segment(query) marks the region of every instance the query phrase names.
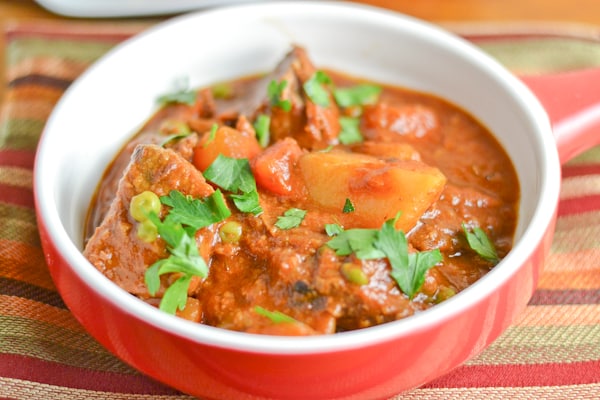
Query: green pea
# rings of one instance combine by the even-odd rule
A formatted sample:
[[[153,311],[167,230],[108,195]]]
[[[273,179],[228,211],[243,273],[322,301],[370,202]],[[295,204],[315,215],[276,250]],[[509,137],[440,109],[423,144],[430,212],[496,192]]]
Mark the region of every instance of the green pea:
[[[351,263],[344,263],[341,267],[341,272],[344,277],[350,282],[359,285],[364,285],[369,283],[369,278],[361,268],[361,267],[355,264]]]
[[[221,226],[219,230],[219,235],[222,241],[228,243],[237,243],[242,235],[242,226],[239,222],[235,221],[228,221]]]
[[[159,197],[154,193],[150,191],[145,191],[137,195],[133,196],[130,202],[130,214],[135,220],[139,222],[143,222],[148,219],[148,215],[153,211],[157,215],[160,211],[161,207],[161,203]]]
[[[153,222],[147,219],[137,225],[137,236],[143,241],[147,243],[152,242],[158,238],[158,230],[156,226]]]

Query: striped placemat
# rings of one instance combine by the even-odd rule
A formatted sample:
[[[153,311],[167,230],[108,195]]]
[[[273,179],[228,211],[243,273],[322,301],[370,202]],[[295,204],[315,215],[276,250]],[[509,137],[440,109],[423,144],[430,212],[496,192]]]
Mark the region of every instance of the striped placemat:
[[[148,21],[137,23],[80,22],[32,24],[26,23],[10,26],[5,33],[7,48],[6,82],[7,92],[0,116],[0,397],[10,399],[185,399],[189,397],[141,375],[111,355],[88,335],[67,310],[52,282],[45,264],[36,227],[32,190],[32,167],[38,138],[53,107],[69,84],[95,60],[116,44],[149,25]],[[416,390],[396,396],[394,400],[423,399],[600,399],[600,148],[594,148],[565,165],[557,231],[550,257],[538,289],[529,305],[509,329],[482,354],[447,375]],[[554,34],[479,36],[469,32],[473,40],[516,72],[544,72],[567,68],[581,68],[600,65],[600,44],[594,38]]]

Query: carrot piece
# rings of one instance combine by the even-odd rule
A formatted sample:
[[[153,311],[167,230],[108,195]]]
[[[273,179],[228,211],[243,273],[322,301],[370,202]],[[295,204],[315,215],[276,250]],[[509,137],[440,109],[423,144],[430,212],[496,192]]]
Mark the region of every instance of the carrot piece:
[[[233,158],[245,158],[250,159],[257,155],[261,150],[260,146],[255,136],[226,126],[221,126],[214,132],[206,132],[199,141],[194,151],[193,163],[199,170],[204,171],[217,157],[220,154]]]

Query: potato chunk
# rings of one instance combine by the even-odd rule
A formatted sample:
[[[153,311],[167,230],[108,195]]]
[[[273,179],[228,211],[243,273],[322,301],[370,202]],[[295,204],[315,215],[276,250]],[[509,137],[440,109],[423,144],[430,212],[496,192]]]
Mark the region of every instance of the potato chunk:
[[[345,215],[343,219],[345,228],[378,228],[387,220],[402,212],[395,228],[406,231],[411,229],[422,215],[439,197],[446,182],[446,178],[438,169],[418,161],[410,160],[387,162],[368,155],[335,151],[309,153],[300,157],[299,164],[310,198],[326,210],[341,213],[347,198],[351,201],[356,210]]]

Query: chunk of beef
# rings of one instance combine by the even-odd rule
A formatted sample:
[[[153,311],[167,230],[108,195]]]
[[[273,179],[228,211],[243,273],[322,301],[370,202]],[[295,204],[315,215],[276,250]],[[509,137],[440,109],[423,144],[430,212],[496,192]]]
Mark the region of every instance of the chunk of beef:
[[[200,172],[180,155],[172,150],[153,145],[139,145],[135,149],[118,187],[116,195],[101,225],[97,228],[85,247],[84,255],[93,265],[115,283],[132,294],[143,296],[147,296],[147,290],[144,280],[144,274],[148,266],[160,259],[168,256],[165,243],[161,238],[148,243],[138,237],[136,223],[129,213],[129,205],[132,197],[147,190],[151,191],[160,196],[166,195],[172,190],[177,190],[184,194],[199,198],[203,198],[213,193],[214,189],[205,180]]]

